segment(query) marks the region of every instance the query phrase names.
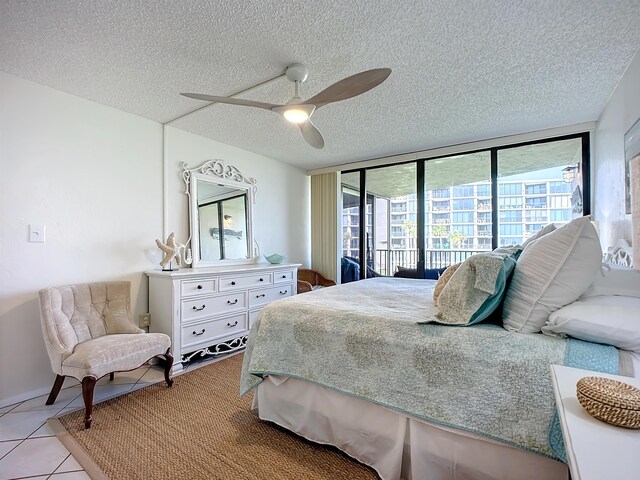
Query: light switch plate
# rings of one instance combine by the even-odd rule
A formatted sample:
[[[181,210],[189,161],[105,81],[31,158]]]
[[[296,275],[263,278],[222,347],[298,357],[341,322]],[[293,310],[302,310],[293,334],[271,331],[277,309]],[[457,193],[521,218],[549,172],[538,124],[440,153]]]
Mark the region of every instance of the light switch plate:
[[[45,243],[45,225],[29,225],[29,242],[36,243]]]

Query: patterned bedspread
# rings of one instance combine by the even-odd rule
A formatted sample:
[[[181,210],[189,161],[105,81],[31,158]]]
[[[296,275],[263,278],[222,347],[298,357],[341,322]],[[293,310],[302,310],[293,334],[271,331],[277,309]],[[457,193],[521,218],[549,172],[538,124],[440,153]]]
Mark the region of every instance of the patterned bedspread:
[[[549,365],[561,364],[618,374],[618,353],[615,348],[576,340],[568,340],[537,334],[532,335],[512,333],[497,325],[481,324],[470,327],[460,327],[415,323],[435,317],[437,310],[432,301],[432,292],[435,282],[400,278],[374,278],[304,294],[273,303],[264,308],[251,330],[245,353],[241,383],[241,395],[260,384],[264,375],[275,374],[303,379],[346,394],[358,397],[432,423],[450,426],[478,434],[546,456],[563,460],[563,447],[557,426],[551,428],[555,411]]]

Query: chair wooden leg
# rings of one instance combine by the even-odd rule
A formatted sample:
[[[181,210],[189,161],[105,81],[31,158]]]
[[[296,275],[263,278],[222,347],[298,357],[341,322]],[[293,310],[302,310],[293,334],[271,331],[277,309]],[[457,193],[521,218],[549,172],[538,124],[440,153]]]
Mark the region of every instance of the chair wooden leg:
[[[52,405],[55,401],[60,391],[64,381],[65,377],[61,375],[57,375],[53,385],[49,396],[45,403],[47,405]]]
[[[164,366],[164,375],[167,386],[170,387],[173,385],[173,379],[170,378],[170,374],[174,359],[171,353],[169,348],[164,355],[165,359]]]
[[[82,381],[82,391],[85,408],[85,417],[84,421],[86,429],[90,428],[92,420],[92,414],[93,400],[94,388],[97,381],[96,377],[84,377]]]
[[[115,372],[111,372],[110,375],[110,381],[113,381],[115,376]]]

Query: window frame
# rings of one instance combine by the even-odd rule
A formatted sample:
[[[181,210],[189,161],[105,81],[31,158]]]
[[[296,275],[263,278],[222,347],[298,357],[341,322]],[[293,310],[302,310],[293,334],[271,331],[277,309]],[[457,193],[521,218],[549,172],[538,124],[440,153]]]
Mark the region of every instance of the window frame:
[[[591,215],[591,131],[584,132],[498,146],[418,159],[362,168],[344,170],[340,173],[360,173],[360,224],[365,219],[366,191],[366,172],[382,168],[405,164],[415,163],[417,168],[416,183],[416,192],[417,204],[416,215],[419,220],[417,224],[416,240],[418,249],[418,260],[417,265],[419,278],[424,278],[425,256],[425,225],[427,210],[425,204],[425,166],[426,162],[445,159],[473,153],[488,152],[490,156],[491,179],[489,184],[490,190],[490,197],[481,196],[491,200],[491,213],[492,249],[497,248],[499,243],[499,214],[510,210],[499,208],[498,153],[503,150],[511,149],[520,147],[574,139],[581,139],[581,166],[583,205],[583,216]],[[525,212],[521,221],[525,223],[539,223],[539,221],[531,222],[526,221],[526,199],[532,195],[543,195],[547,196],[563,192],[557,192],[551,193],[552,185],[546,186],[547,194],[526,194],[526,190],[507,195],[522,195],[524,199],[522,212]],[[451,200],[455,198],[466,198],[455,196],[447,190],[444,196],[444,189],[436,189],[430,197],[430,200]],[[361,278],[364,278],[366,257],[364,239],[360,238],[360,266]],[[366,223],[364,228],[360,228],[361,237],[365,237]],[[546,223],[552,222],[551,215],[552,209],[549,208],[549,217]],[[445,224],[451,229],[453,221]],[[475,185],[475,193],[480,185]],[[453,211],[452,203],[449,211]],[[522,234],[527,233],[525,227]]]

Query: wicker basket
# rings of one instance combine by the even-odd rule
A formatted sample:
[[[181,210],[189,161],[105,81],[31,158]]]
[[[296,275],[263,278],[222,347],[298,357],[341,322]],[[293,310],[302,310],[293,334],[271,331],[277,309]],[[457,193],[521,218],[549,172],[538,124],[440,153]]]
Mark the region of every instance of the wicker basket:
[[[577,384],[577,397],[580,403],[590,415],[607,423],[626,428],[640,428],[640,389],[622,382],[602,377],[586,377],[579,380]]]

